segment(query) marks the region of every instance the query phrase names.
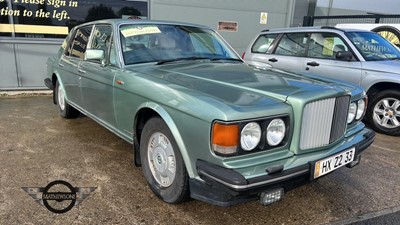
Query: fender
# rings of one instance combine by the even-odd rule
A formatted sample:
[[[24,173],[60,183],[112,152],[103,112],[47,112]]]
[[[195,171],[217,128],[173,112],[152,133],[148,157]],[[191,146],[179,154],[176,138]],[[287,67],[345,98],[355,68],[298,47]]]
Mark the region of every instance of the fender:
[[[176,125],[172,118],[169,114],[163,107],[156,103],[152,102],[145,102],[147,103],[142,103],[137,109],[135,115],[135,123],[134,123],[136,126],[137,116],[139,111],[144,108],[148,108],[156,112],[164,121],[167,125],[171,132],[177,144],[180,151],[186,167],[186,169],[189,175],[189,177],[195,177],[195,174],[192,168],[195,168],[195,165],[192,165],[183,140],[181,135],[178,130]]]

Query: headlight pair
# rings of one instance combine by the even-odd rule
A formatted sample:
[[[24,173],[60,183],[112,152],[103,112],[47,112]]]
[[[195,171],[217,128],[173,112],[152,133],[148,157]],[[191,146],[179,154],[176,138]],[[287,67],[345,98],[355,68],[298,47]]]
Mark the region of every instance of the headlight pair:
[[[361,99],[356,102],[351,102],[349,108],[348,116],[347,119],[347,123],[349,124],[353,122],[355,120],[360,120],[365,115],[367,103],[367,98],[363,99]]]
[[[236,124],[225,124],[217,122],[213,124],[212,143],[212,147],[214,152],[220,155],[231,155],[236,154],[240,149],[246,152],[254,150],[261,142],[265,142],[270,147],[278,146],[285,139],[287,131],[284,119],[280,118],[276,118],[266,121],[261,121]],[[240,142],[240,148],[238,147]]]

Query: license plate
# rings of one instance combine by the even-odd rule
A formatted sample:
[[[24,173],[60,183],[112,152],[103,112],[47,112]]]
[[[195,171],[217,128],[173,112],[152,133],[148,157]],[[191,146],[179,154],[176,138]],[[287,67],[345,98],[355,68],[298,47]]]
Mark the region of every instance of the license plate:
[[[314,172],[314,178],[317,178],[337,169],[353,161],[354,159],[355,151],[355,147],[350,149],[325,159],[316,162]]]

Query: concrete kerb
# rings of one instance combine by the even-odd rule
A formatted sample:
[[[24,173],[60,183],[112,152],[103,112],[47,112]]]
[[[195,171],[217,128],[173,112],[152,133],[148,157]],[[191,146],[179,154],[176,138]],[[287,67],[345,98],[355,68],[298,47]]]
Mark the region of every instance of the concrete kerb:
[[[14,90],[10,91],[0,91],[0,97],[10,97],[19,96],[17,97],[26,96],[35,96],[50,95],[54,92],[51,90]]]

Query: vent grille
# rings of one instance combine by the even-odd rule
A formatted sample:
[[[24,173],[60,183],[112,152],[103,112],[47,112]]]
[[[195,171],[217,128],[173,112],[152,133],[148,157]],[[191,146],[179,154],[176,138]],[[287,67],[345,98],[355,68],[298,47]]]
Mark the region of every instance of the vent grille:
[[[325,146],[337,140],[342,137],[345,131],[350,97],[348,96],[341,96],[343,97],[325,99],[309,103],[304,108],[302,124],[301,128],[300,149],[304,150],[314,148]]]

